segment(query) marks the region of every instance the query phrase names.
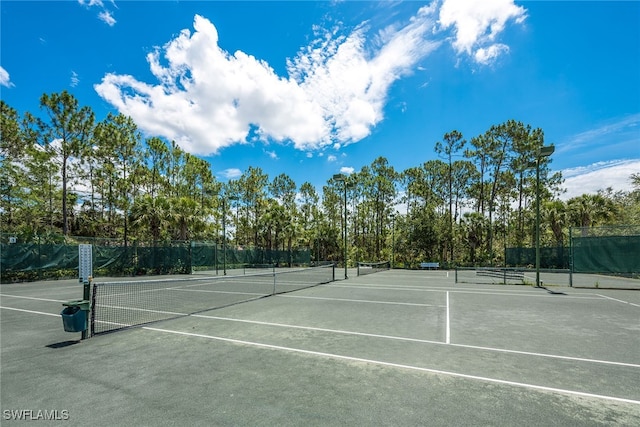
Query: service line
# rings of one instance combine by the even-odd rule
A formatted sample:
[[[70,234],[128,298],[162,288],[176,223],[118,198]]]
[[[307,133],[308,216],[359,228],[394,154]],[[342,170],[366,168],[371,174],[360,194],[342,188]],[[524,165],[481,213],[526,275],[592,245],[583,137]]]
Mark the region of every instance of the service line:
[[[611,401],[631,404],[640,405],[640,401],[631,399],[590,393],[572,390],[537,385],[493,378],[434,369],[382,361],[309,350],[248,341],[202,334],[150,327],[143,327],[142,329],[151,331],[220,341],[249,346],[274,350],[318,356],[333,359],[373,364],[382,366],[405,369],[416,371],[455,377],[498,384],[556,393]]]

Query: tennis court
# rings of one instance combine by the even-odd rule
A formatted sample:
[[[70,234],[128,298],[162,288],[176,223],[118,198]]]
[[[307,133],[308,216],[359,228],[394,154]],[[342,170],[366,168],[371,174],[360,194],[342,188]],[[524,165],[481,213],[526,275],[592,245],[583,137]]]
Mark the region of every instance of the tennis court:
[[[640,292],[631,290],[581,289],[560,286],[543,289],[527,286],[454,283],[453,272],[391,270],[358,277],[354,269],[348,278],[208,311],[200,310],[142,326],[106,333],[78,342],[80,333],[64,333],[60,314],[62,302],[82,297],[82,285],[74,280],[1,285],[0,290],[2,360],[1,408],[3,424],[11,425],[20,414],[24,418],[59,416],[57,422],[90,425],[387,425],[640,425]]]

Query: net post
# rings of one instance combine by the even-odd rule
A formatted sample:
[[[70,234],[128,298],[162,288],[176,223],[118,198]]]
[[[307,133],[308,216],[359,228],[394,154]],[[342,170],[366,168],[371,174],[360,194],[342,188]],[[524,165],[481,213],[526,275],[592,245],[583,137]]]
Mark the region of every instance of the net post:
[[[91,295],[90,314],[90,337],[94,336],[95,334],[95,317],[96,301],[97,289],[94,285],[92,291]]]
[[[92,278],[88,276],[88,279],[84,281],[83,286],[83,301],[89,301],[91,297],[91,285],[90,283]],[[84,329],[81,333],[81,339],[84,340],[88,338],[88,330]],[[84,312],[86,324],[88,324],[90,319],[90,310]]]
[[[272,295],[275,295],[276,293],[276,279],[275,264],[272,269],[273,281],[273,290]]]
[[[189,263],[188,272],[187,274],[193,274],[194,270],[193,259],[193,250],[195,243],[195,242],[191,240],[192,241],[188,241],[188,259]]]
[[[573,252],[572,231],[573,227],[570,226],[569,229],[569,286],[573,288]]]
[[[214,258],[215,270],[217,276],[219,274],[218,259],[218,244],[217,239],[214,246]]]
[[[89,301],[91,297],[91,282],[93,274],[93,255],[92,257],[93,247],[91,244],[78,244],[78,264],[79,280],[83,285],[83,301]],[[81,332],[81,340],[87,339],[88,335],[88,330],[86,329]],[[89,311],[85,311],[85,322],[89,322],[90,315]]]

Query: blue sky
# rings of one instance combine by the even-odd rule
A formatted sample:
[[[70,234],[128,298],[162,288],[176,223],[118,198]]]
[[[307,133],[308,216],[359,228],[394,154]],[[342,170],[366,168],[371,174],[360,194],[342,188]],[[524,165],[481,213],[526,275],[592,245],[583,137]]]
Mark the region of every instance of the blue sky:
[[[437,157],[432,147],[445,133],[458,129],[467,140],[511,118],[544,130],[546,142],[556,144],[551,169],[564,172],[567,198],[609,186],[617,190],[630,190],[629,175],[640,172],[640,1],[488,1],[440,0],[432,2],[294,1],[80,1],[1,1],[0,91],[2,99],[20,112],[38,113],[40,95],[68,90],[102,120],[110,111],[131,115],[144,135],[176,140],[186,150],[210,160],[214,174],[223,182],[256,165],[272,178],[285,172],[299,185],[307,180],[319,190],[334,173],[356,171],[383,155],[398,172]]]

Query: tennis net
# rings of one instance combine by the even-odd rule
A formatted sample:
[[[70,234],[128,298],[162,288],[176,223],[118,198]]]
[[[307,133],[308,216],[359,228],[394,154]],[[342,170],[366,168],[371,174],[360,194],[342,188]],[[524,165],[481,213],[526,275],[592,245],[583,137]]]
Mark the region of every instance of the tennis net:
[[[490,284],[524,284],[527,278],[523,269],[492,267],[457,267],[455,270],[455,283],[467,283]]]
[[[529,285],[536,285],[536,270],[528,268],[479,267],[456,267],[455,272],[455,283],[482,284],[495,284],[514,285],[518,284]],[[560,269],[540,269],[540,285],[563,286],[571,286],[571,279],[570,270]]]
[[[357,262],[357,274],[358,276],[370,274],[375,273],[382,271],[389,270],[390,268],[390,261],[384,261],[380,262]]]
[[[333,263],[318,267],[287,269],[272,269],[268,272],[242,275],[203,277],[188,277],[93,283],[91,306],[91,335],[103,333],[196,314],[233,305],[331,282],[335,279]]]

